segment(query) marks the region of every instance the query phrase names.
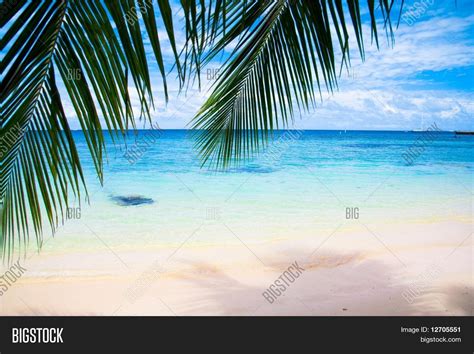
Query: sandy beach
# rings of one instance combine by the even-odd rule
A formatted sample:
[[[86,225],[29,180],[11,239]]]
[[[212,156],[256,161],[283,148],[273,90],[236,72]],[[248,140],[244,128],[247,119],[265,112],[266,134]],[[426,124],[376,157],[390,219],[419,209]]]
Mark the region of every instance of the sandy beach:
[[[193,315],[382,315],[473,315],[472,234],[471,224],[459,222],[442,222],[394,227],[372,226],[354,221],[348,221],[326,234],[258,243],[240,242],[233,245],[195,245],[201,234],[197,231],[187,239],[172,247],[159,247],[152,245],[142,249],[108,248],[104,245],[102,251],[79,253],[60,253],[48,252],[32,256],[20,263],[28,270],[0,297],[1,315],[159,315],[170,316]],[[261,295],[295,260],[304,270],[301,275],[286,287],[283,293],[271,304]]]

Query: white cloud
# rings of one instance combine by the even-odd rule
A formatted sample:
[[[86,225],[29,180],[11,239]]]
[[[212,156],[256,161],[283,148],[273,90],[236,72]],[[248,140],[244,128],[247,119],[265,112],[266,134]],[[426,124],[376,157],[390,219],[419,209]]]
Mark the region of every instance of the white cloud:
[[[420,78],[419,74],[463,68],[473,65],[474,43],[472,32],[474,28],[474,15],[462,17],[454,11],[446,15],[441,8],[435,5],[428,10],[425,16],[411,26],[402,22],[395,32],[395,45],[392,49],[385,41],[382,32],[380,51],[373,45],[368,45],[364,64],[359,60],[356,44],[352,43],[352,61],[351,78],[344,73],[340,82],[339,91],[332,97],[326,100],[311,114],[304,115],[298,126],[307,129],[395,129],[406,130],[419,128],[421,120],[440,122],[439,126],[445,129],[472,128],[472,89],[435,88],[430,85],[440,79],[432,77]],[[185,93],[178,94],[179,86],[174,73],[168,76],[170,101],[165,105],[161,78],[155,64],[152,74],[152,82],[154,86],[155,110],[152,114],[154,120],[164,128],[186,128],[209,93],[208,88],[212,82],[206,80],[206,72],[203,73],[203,88],[201,92],[194,88]],[[159,33],[165,58],[169,65],[173,56],[164,26],[159,26]],[[177,30],[176,37],[179,45],[184,44],[185,36],[183,30]],[[138,96],[133,88],[130,95],[133,102],[138,102]],[[364,25],[365,38],[370,38],[370,28]],[[65,106],[68,116],[73,116],[72,106]],[[152,51],[147,40],[147,52],[152,60]],[[220,66],[216,60],[207,66],[216,68]],[[176,21],[176,29],[183,25],[182,21]],[[138,105],[134,104],[135,113],[139,113]],[[73,126],[78,129],[78,123],[73,120]],[[175,13],[179,9],[176,4],[173,9]]]

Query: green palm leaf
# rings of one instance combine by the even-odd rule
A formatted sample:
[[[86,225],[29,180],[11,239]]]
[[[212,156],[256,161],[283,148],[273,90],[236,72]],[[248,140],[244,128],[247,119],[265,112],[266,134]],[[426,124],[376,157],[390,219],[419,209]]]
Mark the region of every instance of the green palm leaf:
[[[245,5],[229,3],[227,32],[223,32],[204,60],[209,61],[235,40],[240,38],[236,49],[229,58],[210,96],[199,111],[192,124],[197,136],[196,146],[200,151],[203,162],[222,167],[249,157],[251,153],[267,142],[270,133],[275,129],[288,126],[293,119],[295,110],[307,110],[314,106],[323,84],[330,92],[336,88],[340,67],[349,63],[349,35],[351,26],[362,57],[364,59],[364,40],[362,31],[361,10],[358,0],[319,0],[280,0],[276,1],[248,1]],[[376,5],[374,0],[367,0],[371,20],[372,36],[378,44],[377,19],[382,19],[388,35],[392,35],[390,16],[394,1],[380,0]]]
[[[166,74],[156,23],[154,6],[150,1],[102,1],[65,1],[3,2],[1,11],[2,17],[0,21],[5,29],[0,45],[2,52],[1,71],[1,159],[0,182],[1,232],[0,241],[3,256],[11,256],[15,250],[25,250],[31,231],[36,236],[37,247],[41,247],[43,226],[46,218],[53,231],[64,219],[64,212],[73,197],[80,199],[85,182],[79,157],[63,107],[63,99],[58,92],[56,79],[61,81],[72,104],[83,132],[99,178],[102,182],[103,159],[105,152],[103,125],[116,136],[135,124],[135,120],[128,92],[128,83],[130,79],[138,93],[143,118],[148,118],[153,102],[151,82],[139,18],[143,21],[162,75],[165,94],[167,98]],[[178,59],[169,2],[159,1],[158,8],[166,12],[169,38],[173,51]],[[182,79],[181,68],[178,62],[178,74]]]

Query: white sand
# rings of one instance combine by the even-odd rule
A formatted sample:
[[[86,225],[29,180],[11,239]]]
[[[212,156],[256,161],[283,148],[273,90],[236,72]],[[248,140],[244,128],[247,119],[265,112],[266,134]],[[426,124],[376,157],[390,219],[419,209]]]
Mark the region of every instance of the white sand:
[[[471,223],[453,222],[381,227],[369,227],[370,231],[356,221],[342,226],[337,232],[306,238],[294,238],[267,243],[238,243],[232,246],[213,245],[198,247],[187,244],[164,248],[150,246],[143,250],[109,249],[87,253],[44,253],[36,255],[22,263],[28,270],[0,299],[0,314],[5,315],[473,315],[473,256]],[[306,270],[272,305],[261,295],[295,260]],[[404,297],[410,289],[409,302]]]

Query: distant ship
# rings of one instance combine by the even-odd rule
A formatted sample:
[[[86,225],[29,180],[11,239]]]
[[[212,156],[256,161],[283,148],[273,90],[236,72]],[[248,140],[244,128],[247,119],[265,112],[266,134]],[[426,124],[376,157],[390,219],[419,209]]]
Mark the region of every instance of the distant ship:
[[[458,135],[474,135],[474,131],[455,131],[455,134]]]

